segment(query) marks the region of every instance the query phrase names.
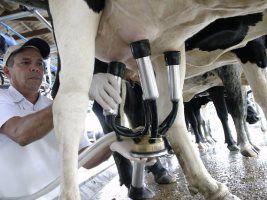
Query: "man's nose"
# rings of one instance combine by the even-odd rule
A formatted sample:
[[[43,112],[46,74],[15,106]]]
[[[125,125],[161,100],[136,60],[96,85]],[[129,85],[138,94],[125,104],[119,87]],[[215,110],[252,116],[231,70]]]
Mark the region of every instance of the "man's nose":
[[[30,68],[30,71],[33,72],[37,72],[37,73],[41,72],[42,69],[36,64],[32,64]]]

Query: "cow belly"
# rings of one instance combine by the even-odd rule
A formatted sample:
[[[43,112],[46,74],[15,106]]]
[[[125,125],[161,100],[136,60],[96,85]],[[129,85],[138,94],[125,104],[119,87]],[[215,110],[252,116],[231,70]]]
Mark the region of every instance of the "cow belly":
[[[204,74],[204,73],[220,67],[222,66],[236,64],[240,61],[239,60],[236,56],[236,55],[231,52],[229,52],[225,53],[218,58],[214,59],[214,57],[212,56],[203,58],[201,52],[195,53],[192,52],[194,51],[189,51],[191,52],[186,52],[187,59],[189,62],[187,62],[186,67],[186,75],[185,79],[188,79],[199,75]],[[205,58],[207,59],[206,61],[207,65],[203,66],[200,65],[198,66],[191,65],[189,61],[193,60],[197,63],[201,64],[201,63]]]
[[[222,82],[220,78],[216,75],[212,73],[209,73],[205,76],[199,76],[185,80],[183,92],[183,98],[184,102],[188,102],[189,101],[197,94],[207,90],[208,89],[215,86],[222,85]]]
[[[152,54],[156,56],[167,50],[176,50],[182,45],[184,41],[215,20],[220,17],[227,17],[257,12],[261,11],[267,7],[267,1],[240,0],[238,1],[220,1],[208,0],[203,3],[195,0],[185,1],[173,0],[166,3],[159,0],[144,1],[140,0],[132,2],[128,0],[127,4],[124,0],[119,0],[115,1],[107,1],[105,10],[103,12],[98,30],[98,34],[96,40],[96,57],[107,62],[114,60],[123,61],[130,67],[134,68],[135,62],[131,61],[132,57],[129,46],[131,42],[143,39],[150,39],[152,50]]]

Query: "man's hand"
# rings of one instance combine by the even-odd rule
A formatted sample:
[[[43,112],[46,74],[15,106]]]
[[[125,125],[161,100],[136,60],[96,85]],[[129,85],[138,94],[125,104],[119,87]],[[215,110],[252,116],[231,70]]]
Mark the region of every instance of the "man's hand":
[[[115,77],[115,76],[112,75],[108,73],[98,73],[93,75],[93,77],[89,93],[89,98],[96,101],[102,106],[103,110],[108,110],[112,109],[114,110],[116,109],[118,104],[121,103],[120,90],[119,86]]]

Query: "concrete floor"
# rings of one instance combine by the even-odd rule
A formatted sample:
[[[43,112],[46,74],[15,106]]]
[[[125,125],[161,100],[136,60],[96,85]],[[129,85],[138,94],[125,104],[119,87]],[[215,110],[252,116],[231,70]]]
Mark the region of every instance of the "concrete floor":
[[[201,157],[206,167],[212,176],[217,180],[226,184],[231,192],[243,200],[252,199],[257,199],[262,200],[267,199],[267,133],[262,133],[258,125],[249,126],[254,143],[259,146],[261,150],[257,158],[245,158],[238,152],[229,152],[227,148],[223,143],[223,134],[220,127],[217,127],[219,131],[213,130],[214,136],[218,141],[214,148],[209,149],[207,152],[201,152]],[[119,185],[119,177],[118,177],[115,165],[110,165],[112,166],[97,175],[85,181],[80,185],[82,197],[83,200],[128,200],[126,187],[122,186],[121,188]],[[146,182],[149,188],[155,191],[155,195],[154,200],[170,199],[171,200],[200,200],[205,199],[200,195],[191,196],[187,188],[187,184],[182,171],[175,157],[169,158],[165,157],[161,158],[165,166],[176,176],[177,182],[169,185],[159,185],[155,183],[151,174],[146,175]]]

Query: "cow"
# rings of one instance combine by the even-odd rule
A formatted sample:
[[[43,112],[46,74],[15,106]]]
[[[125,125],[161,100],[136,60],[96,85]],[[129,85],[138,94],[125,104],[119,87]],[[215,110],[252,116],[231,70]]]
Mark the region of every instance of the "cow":
[[[237,146],[235,141],[232,136],[228,121],[228,111],[227,107],[233,107],[233,105],[227,105],[227,94],[223,86],[214,86],[203,92],[194,96],[189,102],[184,102],[185,112],[185,118],[187,122],[187,128],[190,122],[191,129],[195,136],[195,140],[197,144],[199,144],[200,149],[203,145],[201,144],[206,141],[206,140],[212,144],[214,144],[214,140],[211,135],[208,129],[205,121],[202,117],[200,110],[202,106],[206,105],[208,102],[212,101],[215,107],[217,112],[216,112],[221,122],[224,132],[225,138],[225,142],[227,146],[230,151],[236,151],[240,149]],[[243,102],[234,102],[235,106],[242,105],[242,103],[245,103],[244,107],[247,111],[246,120],[249,124],[254,124],[259,121],[258,114],[250,103],[248,99]],[[205,133],[203,135],[202,127]],[[245,152],[242,153],[246,156]],[[238,119],[242,121],[242,118]],[[241,133],[238,130],[237,133]],[[232,93],[236,94],[235,92]],[[246,95],[243,96],[246,97]]]
[[[266,100],[265,96],[266,94],[264,89],[266,81],[265,71],[266,63],[266,35],[255,39],[242,46],[246,47],[233,49],[229,52],[220,57],[213,66],[209,65],[210,69],[217,65],[232,64],[240,64],[243,68],[245,74],[250,77],[245,77],[250,81],[248,81],[254,89],[257,97],[257,100],[262,107],[266,110]],[[229,27],[226,33],[224,36],[228,38],[228,42],[232,40],[231,38],[227,37],[227,32],[229,33],[234,30],[233,24],[229,23],[229,18],[222,20],[217,20],[218,24],[213,23],[188,40],[187,47],[189,51],[188,55],[190,58],[190,54],[195,55],[194,58],[196,60],[188,59],[188,68],[192,67],[190,61],[195,62],[198,58],[200,63],[207,58],[212,57],[209,55],[203,56],[207,51],[209,52],[215,49],[225,49],[225,44],[221,43],[216,43],[223,34],[225,27]],[[246,22],[242,21],[238,23],[240,27],[243,22],[244,24],[255,19],[261,17],[265,21],[265,12],[248,16]],[[237,33],[244,35],[247,30],[248,29],[242,28]],[[257,77],[257,85],[252,77],[252,73],[254,78]],[[251,147],[247,144],[246,148],[249,152]],[[235,40],[239,37],[237,34]],[[199,53],[193,51],[195,51],[202,51]],[[235,21],[239,17],[235,17]],[[206,37],[207,33],[210,37]],[[259,88],[262,92],[258,92]],[[198,55],[202,55],[199,58]],[[193,48],[194,50],[190,52]],[[222,30],[222,33],[219,31]]]
[[[78,0],[74,2],[70,0],[61,1],[57,0],[49,0],[49,6],[53,21],[53,25],[62,68],[60,74],[61,85],[53,105],[54,124],[60,146],[62,171],[61,188],[61,199],[80,199],[79,191],[76,177],[77,173],[77,157],[79,138],[79,134],[83,132],[84,120],[88,103],[88,92],[92,77],[95,56],[101,60],[108,62],[116,60],[123,62],[130,68],[136,71],[136,65],[129,47],[129,43],[145,39],[150,41],[153,53],[151,57],[153,64],[159,63],[154,66],[157,75],[159,64],[163,65],[162,53],[169,50],[181,51],[180,79],[182,91],[185,74],[185,54],[184,41],[218,18],[249,14],[263,11],[267,6],[267,2],[250,0],[220,1],[211,0],[203,2],[191,0],[187,1],[174,0],[168,3],[160,1],[112,1],[86,1]],[[187,178],[190,191],[194,193],[199,192],[203,194],[206,199],[228,199],[233,197],[226,186],[212,178],[205,168],[196,150],[187,135],[183,112],[182,97],[179,102],[178,114],[168,136],[171,144]],[[164,84],[167,80],[162,80],[159,90],[160,96],[164,96],[166,89]],[[159,121],[163,120],[166,115],[167,109],[159,114]],[[159,107],[167,106],[161,103],[167,101],[159,99],[158,103]],[[80,35],[75,34],[77,30]],[[160,77],[156,77],[159,82]]]
[[[189,125],[191,125],[191,131],[194,135],[195,137],[195,141],[198,145],[199,149],[205,148],[204,142],[205,143],[206,143],[206,139],[201,129],[201,128],[203,124],[202,121],[204,120],[201,118],[200,109],[202,105],[206,105],[210,100],[207,96],[199,96],[198,98],[196,94],[193,99],[192,99],[188,102],[184,102],[184,109],[186,125],[188,130],[189,130]]]
[[[233,66],[237,65],[241,65],[243,70],[246,75],[249,75],[248,80],[252,79],[251,74],[255,74],[253,81],[256,78],[263,88],[266,82],[265,72],[266,64],[266,43],[265,45],[266,36],[264,35],[253,40],[252,40],[240,47],[223,54],[219,59],[205,67],[209,69],[213,68],[215,66],[219,66],[223,63]],[[192,51],[196,51],[195,54],[194,60],[188,59],[187,65],[189,69],[191,66],[190,62],[197,62],[197,57],[199,60],[200,64],[204,58],[209,59],[214,57],[206,55],[206,52],[212,52],[226,49],[225,44],[221,43],[216,43],[226,30],[226,36],[229,30],[234,31],[233,24],[229,24],[231,18],[219,19],[202,30],[186,41],[188,57],[193,56]],[[236,105],[234,106],[228,106],[232,115],[237,132],[238,138],[238,143],[241,149],[241,153],[246,156],[256,156],[259,148],[251,142],[248,131],[246,127],[245,118],[240,122],[241,116],[244,117],[245,112],[244,108],[239,106],[240,105],[245,105],[244,99],[238,99],[241,94],[237,95],[237,92],[231,92],[230,105]],[[234,26],[237,27],[236,34],[233,34],[233,38],[228,37],[227,41],[231,43],[239,40],[239,36],[245,35],[244,30],[247,31],[243,26],[244,23],[255,23],[255,20],[262,18],[264,22],[265,12],[261,13],[258,13],[242,17],[234,17],[233,21],[240,25]],[[228,68],[228,70],[221,70],[217,69],[215,70],[222,80],[224,85],[227,85],[228,92],[235,90],[241,91],[241,87],[239,81],[240,73],[230,74],[226,71],[231,70],[227,65],[223,68]],[[188,94],[185,94],[188,89],[184,89],[184,99],[190,99],[194,93],[191,85]],[[262,94],[258,98],[262,107],[266,109],[266,99]],[[211,86],[211,82],[215,85],[220,83],[215,83],[215,75],[208,78],[213,79],[208,85],[207,83],[206,89]],[[250,86],[256,90],[259,90],[259,87],[254,83]],[[194,77],[194,83],[200,78]],[[193,82],[189,79],[186,79],[185,82]],[[236,104],[236,102],[240,102],[243,101],[243,104]],[[235,83],[230,83],[235,79]],[[200,92],[199,85],[197,91]],[[187,83],[185,87],[191,84]],[[266,94],[264,89],[262,93]],[[205,36],[209,33],[209,37]],[[193,73],[197,73],[195,69]],[[256,92],[256,96],[260,93]],[[238,78],[233,78],[238,76]],[[233,99],[233,97],[237,98]]]
[[[194,76],[199,73],[203,74],[203,72],[228,64],[237,64],[241,65],[248,83],[251,87],[254,94],[256,102],[261,106],[264,111],[266,110],[266,74],[266,62],[267,64],[266,55],[266,37],[264,33],[261,37],[256,37],[252,40],[246,43],[246,39],[243,38],[242,43],[231,47],[227,53],[223,53],[223,51],[228,51],[224,43],[217,43],[223,35],[223,34],[219,34],[221,29],[224,34],[225,26],[229,27],[226,32],[227,41],[231,42],[233,38],[229,38],[228,34],[234,30],[233,24],[230,24],[229,18],[222,20],[216,20],[220,23],[211,23],[209,26],[202,30],[187,41],[187,68],[193,74],[187,74],[186,77]],[[246,23],[261,18],[263,24],[266,20],[266,12],[258,13],[248,16],[247,22],[242,21],[238,24]],[[236,31],[243,37],[248,37],[248,29],[242,27],[241,31]],[[199,71],[198,65],[205,66],[206,69]],[[233,34],[233,37],[237,36],[233,41],[240,40],[237,35]],[[254,26],[251,30],[251,32],[255,32],[252,29],[258,30]],[[218,58],[215,63],[212,59]],[[234,17],[235,20],[241,17]],[[206,37],[207,33],[210,37]],[[218,56],[219,53],[222,56]]]
[[[190,108],[186,108],[186,104],[184,102],[185,116],[185,120],[187,128],[188,131],[192,134],[194,134],[195,138],[193,141],[197,143],[200,150],[208,150],[209,148],[214,146],[217,141],[212,135],[211,132],[211,126],[210,121],[207,117],[203,117],[203,112],[205,113],[206,109],[205,111],[206,108],[208,113],[210,109],[208,106],[207,108],[208,102],[212,101],[211,100],[207,95],[209,95],[205,92],[200,94],[200,95],[205,94],[205,95],[206,96],[200,96],[196,95],[192,100],[196,98],[195,102],[197,102],[197,105],[190,106]],[[202,141],[198,144],[197,141]],[[185,113],[187,109],[188,113]],[[187,115],[192,115],[190,116]]]

